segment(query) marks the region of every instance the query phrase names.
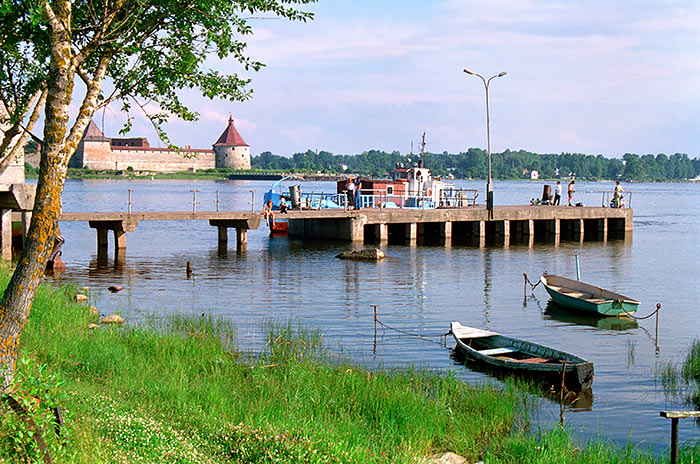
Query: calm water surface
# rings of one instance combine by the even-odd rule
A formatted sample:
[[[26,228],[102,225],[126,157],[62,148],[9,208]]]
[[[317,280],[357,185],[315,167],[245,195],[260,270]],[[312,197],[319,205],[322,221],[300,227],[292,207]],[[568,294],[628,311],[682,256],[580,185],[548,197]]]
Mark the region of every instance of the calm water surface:
[[[250,232],[246,254],[236,253],[234,238],[224,254],[217,249],[217,230],[204,221],[142,222],[129,237],[125,259],[114,260],[111,235],[108,262],[97,263],[96,234],[87,224],[66,222],[60,225],[66,240],[63,257],[69,266],[59,280],[91,286],[93,302],[104,314],[119,311],[134,325],[150,314],[209,313],[236,321],[239,344],[243,349],[260,350],[264,341],[261,320],[294,321],[322,330],[327,346],[369,367],[417,365],[454,374],[470,382],[491,379],[452,360],[449,351],[437,344],[389,332],[381,333],[374,352],[372,305],[378,305],[379,318],[390,326],[428,335],[444,334],[453,320],[570,351],[595,363],[592,403],[566,411],[565,420],[581,439],[601,436],[624,444],[628,439],[661,452],[667,450],[670,426],[658,411],[685,407],[667,398],[653,373],[661,362],[681,363],[692,341],[698,337],[699,270],[700,184],[625,184],[633,193],[635,229],[633,241],[562,242],[560,246],[545,245],[478,248],[386,246],[384,250],[390,258],[376,264],[335,260],[336,253],[354,247],[348,243],[304,242],[269,236],[264,228]],[[221,210],[250,210],[252,189],[256,194],[255,210],[270,182],[246,181],[67,181],[64,196],[64,211],[126,211],[127,189],[133,189],[133,211],[191,211],[192,190],[197,190],[198,210],[214,210],[218,190]],[[650,314],[658,301],[663,305],[659,326],[658,351],[654,344],[655,319],[620,325],[604,321],[573,319],[569,314],[546,312],[548,295],[538,286],[533,297],[523,298],[523,272],[534,281],[543,271],[575,277],[575,254],[580,256],[583,280],[621,292],[643,302],[639,314]],[[495,182],[495,204],[524,204],[541,193],[542,183]],[[591,191],[613,190],[613,183],[578,183],[576,201],[600,206],[602,195]],[[559,406],[546,400],[540,420],[548,425],[558,420]],[[681,421],[681,440],[697,440],[698,432],[691,420]],[[333,191],[334,183],[302,183],[303,191]],[[458,181],[458,186],[483,190],[483,182]],[[192,261],[196,277],[186,280],[185,262]],[[122,285],[127,289],[114,295],[106,291],[107,285]]]

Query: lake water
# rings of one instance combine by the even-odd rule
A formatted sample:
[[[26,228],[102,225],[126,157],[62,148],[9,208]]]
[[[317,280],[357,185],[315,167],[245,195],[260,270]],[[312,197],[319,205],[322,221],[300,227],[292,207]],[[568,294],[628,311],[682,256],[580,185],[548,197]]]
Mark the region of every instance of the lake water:
[[[635,228],[632,241],[562,242],[559,246],[547,245],[478,248],[382,246],[389,258],[380,263],[340,261],[333,256],[354,246],[343,242],[303,242],[281,237],[270,237],[265,228],[250,232],[246,253],[235,252],[235,237],[224,254],[217,249],[217,230],[204,221],[141,222],[135,232],[127,234],[126,258],[114,261],[111,236],[108,262],[97,262],[95,232],[85,223],[61,223],[67,271],[57,279],[91,287],[91,300],[103,314],[121,312],[132,325],[150,315],[210,313],[236,322],[238,345],[259,352],[264,342],[262,321],[295,321],[322,331],[326,346],[370,368],[416,365],[454,374],[470,382],[491,379],[451,359],[449,350],[435,343],[388,331],[379,333],[375,350],[372,305],[378,305],[379,319],[390,326],[429,336],[445,334],[451,320],[559,348],[595,362],[593,400],[566,411],[565,420],[581,440],[599,436],[621,443],[630,440],[661,452],[668,450],[670,423],[658,415],[661,409],[685,409],[684,405],[666,397],[654,373],[661,362],[681,363],[700,327],[698,315],[700,256],[700,184],[657,184],[624,184],[633,194]],[[132,188],[133,211],[192,211],[192,190],[197,190],[198,211],[214,210],[218,190],[221,210],[251,210],[251,191],[255,191],[255,210],[271,182],[255,181],[152,181],[68,180],[63,194],[64,211],[126,211],[127,191]],[[541,287],[524,300],[523,272],[534,281],[544,272],[575,277],[575,255],[580,255],[582,280],[609,288],[642,301],[638,315],[651,314],[657,302],[661,303],[658,350],[654,344],[655,318],[628,325],[573,319],[566,313],[545,312],[548,297]],[[524,204],[541,194],[542,182],[494,182],[495,205]],[[613,184],[577,182],[576,200],[592,206],[601,204],[601,190],[612,191]],[[550,424],[559,419],[559,405],[546,400],[539,421]],[[691,419],[681,421],[680,440],[697,440],[698,430]],[[335,183],[302,183],[303,191],[334,191]],[[484,182],[456,181],[457,186],[483,190]],[[194,265],[194,279],[187,280],[184,267],[188,260]],[[105,288],[110,285],[123,285],[126,290],[112,295]]]

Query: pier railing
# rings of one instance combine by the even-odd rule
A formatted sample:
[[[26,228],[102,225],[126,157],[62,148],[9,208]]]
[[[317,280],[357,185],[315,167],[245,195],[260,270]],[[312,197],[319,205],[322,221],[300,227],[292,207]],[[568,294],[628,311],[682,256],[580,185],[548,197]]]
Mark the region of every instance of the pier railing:
[[[595,194],[601,194],[601,206],[606,207],[625,207],[632,208],[632,191],[627,191],[623,192],[621,199],[622,199],[621,206],[612,206],[614,192],[606,190],[593,190],[591,191],[585,191],[582,193]]]
[[[444,207],[456,207],[475,206],[478,195],[478,191],[474,189],[447,188],[442,190],[437,201],[429,195],[413,195],[389,193],[385,190],[374,190],[364,189],[360,191],[354,206],[361,208],[410,208],[414,209]]]

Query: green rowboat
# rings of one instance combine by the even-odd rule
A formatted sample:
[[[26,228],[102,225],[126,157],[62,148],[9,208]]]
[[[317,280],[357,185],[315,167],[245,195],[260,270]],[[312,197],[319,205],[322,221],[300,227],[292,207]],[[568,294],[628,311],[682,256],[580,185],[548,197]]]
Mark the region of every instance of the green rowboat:
[[[569,308],[595,313],[604,316],[623,316],[637,312],[640,302],[620,294],[579,281],[559,276],[546,274],[541,276],[540,280],[551,297],[558,305]]]

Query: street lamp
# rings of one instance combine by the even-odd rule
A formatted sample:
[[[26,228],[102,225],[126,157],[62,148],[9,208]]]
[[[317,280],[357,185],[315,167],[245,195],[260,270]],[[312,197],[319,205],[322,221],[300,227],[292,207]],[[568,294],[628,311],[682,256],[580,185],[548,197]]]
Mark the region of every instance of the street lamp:
[[[508,74],[504,71],[497,74],[491,77],[487,80],[482,76],[467,69],[463,69],[464,72],[470,75],[474,75],[480,78],[484,84],[486,97],[486,117],[487,139],[488,167],[487,190],[486,207],[490,217],[493,213],[493,196],[491,158],[490,140],[489,95],[489,84],[494,78],[506,76],[504,75]]]

